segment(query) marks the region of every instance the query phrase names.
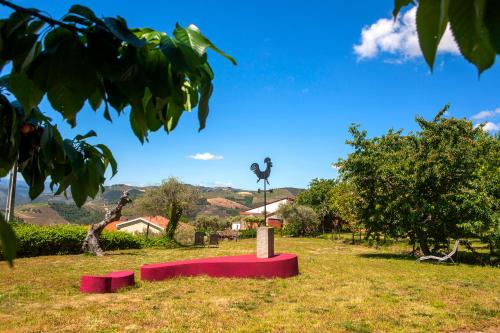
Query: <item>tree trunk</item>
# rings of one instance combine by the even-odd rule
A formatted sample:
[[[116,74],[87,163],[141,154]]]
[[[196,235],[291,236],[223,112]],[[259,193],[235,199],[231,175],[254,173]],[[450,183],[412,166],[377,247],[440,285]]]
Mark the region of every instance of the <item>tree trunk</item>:
[[[112,222],[116,221],[120,219],[122,210],[125,205],[131,202],[128,191],[124,191],[116,207],[111,210],[106,210],[105,218],[101,221],[97,223],[91,225],[88,231],[85,239],[82,246],[82,251],[88,253],[98,256],[103,256],[104,252],[101,248],[99,244],[99,237],[106,226]]]
[[[165,237],[170,240],[173,240],[174,238],[175,231],[177,227],[179,221],[182,215],[183,211],[184,210],[176,205],[172,205],[171,214],[169,222],[167,226],[166,231]]]
[[[420,247],[424,256],[427,256],[431,254],[428,243],[427,238],[422,232],[418,232],[417,234],[417,238],[420,245]]]

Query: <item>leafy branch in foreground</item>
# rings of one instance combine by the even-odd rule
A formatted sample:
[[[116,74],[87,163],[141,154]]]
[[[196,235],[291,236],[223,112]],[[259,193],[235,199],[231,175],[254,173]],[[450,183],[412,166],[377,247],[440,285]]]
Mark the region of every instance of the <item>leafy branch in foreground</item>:
[[[475,65],[480,74],[494,64],[495,58],[500,52],[500,2],[496,0],[419,0],[416,18],[416,24],[419,42],[421,50],[427,63],[432,71],[438,46],[449,23],[454,38],[458,45],[460,52],[465,59]],[[393,18],[396,18],[402,8],[416,2],[412,0],[394,0]]]
[[[103,188],[105,170],[111,166],[113,176],[117,171],[117,165],[110,150],[104,144],[90,145],[85,140],[96,135],[94,131],[68,139],[63,139],[55,125],[37,107],[45,96],[53,107],[73,128],[77,123],[77,116],[87,101],[94,111],[103,110],[103,117],[111,122],[111,107],[121,115],[125,109],[130,110],[130,124],[134,133],[143,144],[149,133],[163,128],[167,132],[174,130],[183,112],[198,108],[199,130],[204,129],[209,111],[209,100],[212,93],[214,74],[209,64],[206,49],[209,48],[236,64],[234,59],[219,49],[193,25],[184,28],[177,24],[171,36],[163,32],[147,28],[131,29],[122,17],[97,17],[93,11],[85,6],[75,5],[58,21],[35,9],[22,7],[9,1],[0,0],[0,4],[13,9],[13,13],[7,18],[0,20],[0,71],[7,67],[11,72],[0,79],[0,177],[4,177],[16,164],[29,186],[30,197],[34,199],[44,191],[46,181],[50,176],[51,188],[57,187],[57,195],[69,189],[77,206],[82,206],[89,197],[93,197]],[[0,220],[0,237],[6,259],[12,260],[12,242],[5,240],[11,236],[5,223]]]

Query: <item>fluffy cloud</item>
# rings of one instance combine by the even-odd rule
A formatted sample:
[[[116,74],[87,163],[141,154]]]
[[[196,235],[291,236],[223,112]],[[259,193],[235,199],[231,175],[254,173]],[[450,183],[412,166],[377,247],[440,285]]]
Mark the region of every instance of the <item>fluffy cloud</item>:
[[[472,116],[471,118],[475,120],[482,120],[484,119],[493,118],[499,115],[500,115],[500,108],[496,108],[495,110],[484,110]]]
[[[211,160],[222,160],[224,157],[220,155],[215,155],[208,152],[204,153],[198,153],[193,155],[189,155],[188,158],[198,160],[202,160],[206,161]]]
[[[354,45],[354,52],[357,56],[358,60],[374,58],[383,53],[387,53],[393,55],[396,59],[392,59],[391,63],[400,63],[404,60],[422,56],[419,46],[418,37],[416,30],[416,6],[401,15],[395,21],[391,18],[382,18],[371,25],[363,28],[361,34],[361,40],[360,44]],[[448,26],[438,47],[438,52],[443,53],[459,54],[459,50],[449,27]]]
[[[495,132],[500,131],[500,123],[496,123],[492,121],[491,120],[496,117],[500,115],[500,108],[496,108],[495,110],[485,110],[481,111],[476,114],[475,114],[470,118],[476,121],[481,121],[481,123],[477,123],[474,127],[479,127],[482,123],[483,127],[483,130],[487,132]],[[486,120],[490,120],[491,121],[484,121]]]
[[[500,130],[500,123],[486,122],[484,125],[483,130],[489,132],[495,132]]]

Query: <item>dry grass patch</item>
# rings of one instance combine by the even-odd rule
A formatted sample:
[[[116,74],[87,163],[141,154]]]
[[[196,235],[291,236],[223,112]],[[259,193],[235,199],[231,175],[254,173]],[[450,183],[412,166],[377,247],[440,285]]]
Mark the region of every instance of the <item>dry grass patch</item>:
[[[152,249],[116,251],[101,259],[84,255],[53,256],[19,259],[12,270],[4,263],[0,263],[0,331],[6,332],[228,332],[406,332],[496,330],[500,327],[500,272],[498,268],[463,265],[453,266],[446,265],[418,264],[401,256],[390,255],[402,251],[401,246],[377,249],[361,246],[346,245],[341,242],[322,239],[295,239],[277,238],[275,247],[281,251],[298,253],[301,275],[288,279],[266,280],[244,279],[182,278],[158,282],[139,282],[136,287],[124,290],[116,294],[86,295],[79,293],[79,277],[85,273],[98,274],[120,269],[134,269],[138,280],[140,264],[213,256],[245,254],[254,251],[254,239],[237,242],[223,242],[219,248],[192,249],[186,248],[164,250]]]

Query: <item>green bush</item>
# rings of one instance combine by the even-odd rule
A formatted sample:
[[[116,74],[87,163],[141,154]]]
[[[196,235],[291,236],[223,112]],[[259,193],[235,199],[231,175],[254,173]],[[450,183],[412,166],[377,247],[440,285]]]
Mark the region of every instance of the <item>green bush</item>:
[[[240,230],[239,233],[239,238],[241,239],[252,238],[256,238],[257,230],[255,229],[249,229],[247,230]]]
[[[40,226],[25,224],[18,224],[13,226],[18,239],[17,257],[27,257],[44,255],[63,254],[76,254],[81,252],[81,247],[87,231],[87,227],[72,225]],[[100,238],[100,244],[104,251],[109,250],[139,248],[143,247],[143,239],[134,235],[123,232],[112,232],[104,231]]]
[[[320,220],[315,212],[312,208],[306,206],[302,206],[295,203],[289,203],[281,206],[278,212],[286,221],[282,229],[282,235],[294,237],[311,236],[317,235],[319,231]]]
[[[178,242],[175,240],[165,238],[167,237],[162,236],[160,237],[150,237],[142,239],[143,247],[152,248],[178,248],[179,246]]]

